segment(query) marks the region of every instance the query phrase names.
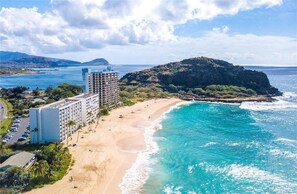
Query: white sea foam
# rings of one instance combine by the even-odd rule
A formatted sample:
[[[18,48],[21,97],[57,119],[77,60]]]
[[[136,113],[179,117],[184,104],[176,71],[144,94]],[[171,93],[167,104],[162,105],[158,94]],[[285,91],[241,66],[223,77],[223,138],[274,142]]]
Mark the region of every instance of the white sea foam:
[[[297,159],[297,154],[295,153],[293,153],[289,151],[284,151],[277,149],[273,149],[269,151],[271,152],[270,153],[273,155],[278,155],[284,157]]]
[[[271,102],[245,102],[241,103],[240,108],[242,109],[246,109],[256,111],[276,110],[291,109],[297,109],[297,94],[292,92],[285,92],[282,96],[273,98],[277,101]]]
[[[125,175],[122,180],[122,181],[119,186],[123,194],[129,194],[134,193],[132,194],[140,193],[141,188],[148,178],[149,176],[150,169],[150,165],[156,162],[151,159],[151,155],[157,152],[158,152],[159,148],[153,136],[156,131],[162,129],[161,121],[166,118],[166,114],[173,110],[182,107],[180,106],[185,106],[189,105],[193,103],[191,100],[191,102],[187,101],[188,102],[184,102],[178,103],[170,108],[168,111],[164,112],[160,118],[152,122],[152,124],[150,127],[146,128],[144,133],[145,139],[146,148],[145,151],[139,152],[137,156],[136,162],[133,164],[131,168],[127,170]]]
[[[164,193],[169,194],[180,194],[183,192],[179,191],[184,187],[180,186],[166,185],[163,190]]]
[[[258,183],[264,184],[269,188],[273,187],[273,191],[277,192],[278,193],[277,191],[282,191],[286,193],[294,192],[294,188],[296,188],[297,184],[289,182],[290,181],[285,180],[277,175],[267,171],[259,169],[258,167],[252,166],[246,166],[238,164],[232,164],[225,167],[220,167],[209,164],[205,162],[201,163],[199,163],[199,166],[203,169],[208,172],[224,174],[234,179],[243,180]]]
[[[218,142],[209,142],[199,147],[208,147],[214,145],[218,144],[216,143]]]
[[[297,143],[297,140],[294,140],[286,138],[277,138],[276,141],[286,142],[293,143]]]
[[[242,144],[235,142],[230,142],[225,144],[228,144],[226,145],[233,147],[240,146]]]

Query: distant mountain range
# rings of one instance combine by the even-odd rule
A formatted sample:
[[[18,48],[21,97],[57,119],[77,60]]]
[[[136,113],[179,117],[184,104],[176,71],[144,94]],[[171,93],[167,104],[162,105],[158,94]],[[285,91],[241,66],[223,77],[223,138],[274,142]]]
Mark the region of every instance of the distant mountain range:
[[[16,52],[0,51],[0,69],[1,67],[12,68],[30,68],[51,67],[55,67],[76,66],[89,66],[93,65],[95,66],[106,65],[110,65],[108,61],[106,59],[102,58],[98,58],[91,61],[85,62],[81,62],[63,59],[52,58],[40,56],[29,55],[25,53]]]

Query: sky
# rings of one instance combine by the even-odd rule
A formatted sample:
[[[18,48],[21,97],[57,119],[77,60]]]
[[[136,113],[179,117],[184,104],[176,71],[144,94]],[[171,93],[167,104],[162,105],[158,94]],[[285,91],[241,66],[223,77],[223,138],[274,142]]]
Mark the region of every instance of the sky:
[[[0,50],[24,52],[30,54],[82,61],[81,62],[103,57],[113,64],[162,64],[187,58],[203,56],[225,60],[238,65],[297,66],[297,0],[0,0]]]

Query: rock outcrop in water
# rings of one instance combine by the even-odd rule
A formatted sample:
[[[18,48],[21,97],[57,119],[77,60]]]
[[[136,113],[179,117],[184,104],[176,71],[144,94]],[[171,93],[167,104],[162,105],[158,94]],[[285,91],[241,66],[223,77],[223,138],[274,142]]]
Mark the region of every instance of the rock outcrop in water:
[[[179,62],[174,62],[163,65],[156,66],[152,68],[136,72],[126,74],[121,80],[122,85],[145,87],[154,85],[163,89],[164,92],[175,93],[185,96],[199,98],[226,98],[249,97],[264,96],[268,97],[280,95],[281,93],[279,90],[272,86],[271,86],[266,74],[262,72],[246,69],[241,66],[235,66],[232,64],[225,61],[203,57],[197,57],[183,60]]]

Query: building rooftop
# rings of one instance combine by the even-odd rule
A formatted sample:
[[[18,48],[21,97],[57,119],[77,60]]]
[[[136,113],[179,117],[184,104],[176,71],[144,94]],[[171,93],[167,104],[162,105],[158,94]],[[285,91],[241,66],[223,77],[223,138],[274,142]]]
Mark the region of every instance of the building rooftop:
[[[99,94],[82,94],[80,95],[72,97],[75,99],[81,99],[86,98],[97,95]]]
[[[46,107],[48,108],[52,108],[55,109],[64,107],[69,105],[73,103],[78,101],[78,99],[68,98],[70,99],[65,99],[52,104],[50,104]]]
[[[110,70],[105,70],[101,71],[97,70],[98,71],[93,71],[89,73],[92,74],[103,74],[114,73],[118,73],[118,71]]]
[[[18,166],[23,168],[24,167],[35,157],[35,155],[29,152],[20,152],[10,157],[1,164],[0,165],[0,169],[7,168],[11,166]]]

